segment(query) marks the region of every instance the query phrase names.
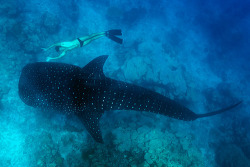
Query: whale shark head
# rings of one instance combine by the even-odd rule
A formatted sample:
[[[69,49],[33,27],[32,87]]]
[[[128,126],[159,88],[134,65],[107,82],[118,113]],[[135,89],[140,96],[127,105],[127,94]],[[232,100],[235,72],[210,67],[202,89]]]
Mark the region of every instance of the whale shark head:
[[[68,92],[64,88],[70,88],[73,81],[77,75],[79,75],[81,69],[78,67],[72,65],[55,63],[46,63],[40,62],[42,63],[34,63],[26,65],[23,69],[20,77],[19,84],[19,95],[23,102],[30,106],[37,107],[49,107],[53,104],[57,104],[61,103],[67,99],[65,96],[68,94],[61,95],[62,90],[64,93]]]

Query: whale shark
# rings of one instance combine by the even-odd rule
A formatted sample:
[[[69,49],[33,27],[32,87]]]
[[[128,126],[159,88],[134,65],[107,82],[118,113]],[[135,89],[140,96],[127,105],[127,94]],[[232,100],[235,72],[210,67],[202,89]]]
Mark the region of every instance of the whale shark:
[[[116,110],[132,110],[150,112],[186,121],[190,121],[205,117],[216,115],[231,109],[239,105],[243,101],[240,101],[234,104],[219,110],[203,114],[197,114],[177,102],[154,91],[132,84],[112,79],[105,76],[103,72],[103,67],[108,57],[109,56],[105,55],[96,58],[82,68],[77,66],[68,64],[51,62],[39,62],[27,64],[22,70],[19,81],[18,88],[20,99],[26,104],[33,107],[48,110],[57,110],[68,115],[72,114],[77,116],[84,125],[89,133],[96,142],[104,143],[100,128],[99,121],[105,111]]]

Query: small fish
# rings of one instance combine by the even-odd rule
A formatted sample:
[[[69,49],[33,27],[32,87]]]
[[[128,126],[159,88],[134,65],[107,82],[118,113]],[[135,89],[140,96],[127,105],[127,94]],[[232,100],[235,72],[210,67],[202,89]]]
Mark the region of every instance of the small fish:
[[[99,120],[105,111],[114,110],[128,110],[145,111],[163,115],[177,119],[187,121],[191,121],[200,118],[215,115],[231,109],[239,105],[242,101],[220,110],[204,114],[196,114],[182,105],[158,93],[145,88],[124,82],[119,81],[106,77],[103,72],[103,66],[108,56],[99,56],[82,68],[72,65],[60,63],[39,62],[26,65],[22,71],[19,82],[19,95],[22,101],[29,106],[46,109],[58,110],[66,114],[73,114],[79,117],[89,133],[96,142],[103,143],[103,140],[99,124]]]

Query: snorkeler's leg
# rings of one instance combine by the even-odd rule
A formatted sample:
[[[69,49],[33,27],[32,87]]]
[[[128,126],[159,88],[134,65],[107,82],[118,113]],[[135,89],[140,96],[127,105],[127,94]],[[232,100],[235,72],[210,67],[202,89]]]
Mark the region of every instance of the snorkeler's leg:
[[[88,36],[90,38],[95,39],[105,36],[105,32],[102,32],[98,33],[92,34]]]
[[[100,32],[102,33],[95,33],[88,36],[78,38],[82,41],[84,41],[84,43],[87,41],[91,41],[99,38],[105,36],[105,32]]]
[[[105,36],[107,34],[104,32],[99,33],[91,34],[91,35],[79,38],[78,39],[80,43],[80,47],[84,46],[88,44],[94,40],[98,39]]]
[[[123,42],[123,39],[117,37],[114,35],[122,35],[122,33],[120,29],[113,29],[115,30],[111,30],[99,33],[92,34],[86,37],[82,37],[78,39],[80,40],[84,43],[81,46],[87,45],[88,44],[94,40],[95,40],[101,37],[106,36],[110,39],[120,44],[124,43]]]

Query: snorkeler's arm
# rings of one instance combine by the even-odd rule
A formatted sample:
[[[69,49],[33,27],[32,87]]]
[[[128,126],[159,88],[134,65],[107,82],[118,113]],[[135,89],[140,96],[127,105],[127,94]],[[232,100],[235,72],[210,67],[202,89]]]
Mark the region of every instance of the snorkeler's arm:
[[[64,56],[68,50],[64,50],[59,56],[55,57],[47,57],[46,60],[47,62],[53,59],[58,59]]]
[[[52,48],[53,47],[57,46],[61,46],[61,43],[58,43],[54,44],[50,46],[47,48],[40,48],[44,51],[46,51]]]
[[[73,45],[75,46],[73,46],[62,51],[60,55],[56,57],[47,57],[46,60],[47,62],[51,60],[52,59],[58,59],[62,57],[66,54],[66,52],[73,49],[77,47],[78,46]]]

